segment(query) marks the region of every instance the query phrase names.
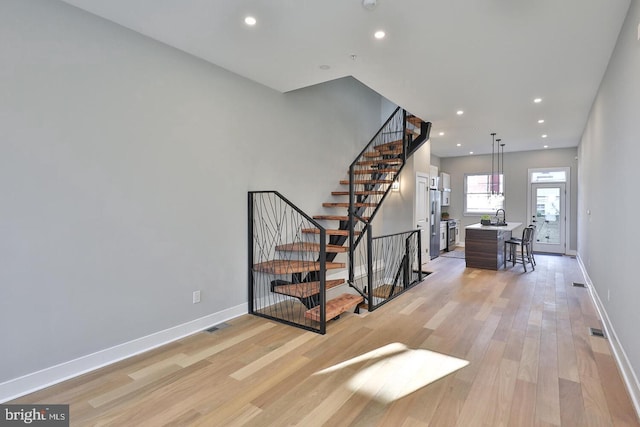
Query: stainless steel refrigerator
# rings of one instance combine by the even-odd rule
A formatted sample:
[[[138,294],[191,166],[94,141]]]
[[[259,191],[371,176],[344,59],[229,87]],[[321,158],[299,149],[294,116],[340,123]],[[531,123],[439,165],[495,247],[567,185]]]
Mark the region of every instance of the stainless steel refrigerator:
[[[440,250],[440,237],[441,199],[441,195],[440,191],[431,189],[429,193],[430,197],[430,259],[433,259],[439,256]]]

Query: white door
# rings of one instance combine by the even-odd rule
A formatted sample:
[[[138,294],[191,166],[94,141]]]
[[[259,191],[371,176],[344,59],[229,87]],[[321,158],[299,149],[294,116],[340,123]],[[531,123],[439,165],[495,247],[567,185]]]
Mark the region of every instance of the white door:
[[[429,194],[429,175],[418,173],[416,175],[416,192],[415,196],[416,204],[416,216],[417,228],[422,230],[421,235],[422,263],[426,263],[429,259],[428,253],[429,249],[430,236],[428,222],[429,208],[428,210]]]
[[[565,241],[566,229],[566,200],[565,183],[531,183],[531,207],[532,211],[530,214],[532,224],[536,225],[536,230],[533,249],[537,252],[557,253],[564,254],[566,251]]]

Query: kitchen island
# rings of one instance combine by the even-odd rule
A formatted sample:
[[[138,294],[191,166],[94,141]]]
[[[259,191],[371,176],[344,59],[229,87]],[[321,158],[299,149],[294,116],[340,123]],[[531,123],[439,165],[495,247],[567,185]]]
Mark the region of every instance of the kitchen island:
[[[504,262],[504,242],[512,237],[512,231],[523,225],[522,223],[510,222],[503,226],[474,224],[465,227],[465,258],[467,267],[497,270],[503,266]]]

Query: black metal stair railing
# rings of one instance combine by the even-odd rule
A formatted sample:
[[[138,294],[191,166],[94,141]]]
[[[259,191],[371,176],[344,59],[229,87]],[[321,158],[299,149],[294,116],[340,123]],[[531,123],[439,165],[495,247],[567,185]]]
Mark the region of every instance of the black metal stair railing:
[[[352,286],[362,294],[366,296],[367,308],[370,312],[399,295],[423,280],[420,229],[388,235],[373,237],[371,231],[371,226],[367,225],[364,232],[366,236],[354,253],[358,264],[366,267],[366,271],[362,271],[354,279]]]
[[[428,138],[431,124],[409,114],[398,107],[349,167],[349,204],[347,220],[340,220],[339,228],[349,233],[333,233],[328,240],[325,228],[276,191],[254,191],[248,193],[248,252],[249,312],[253,314],[324,334],[326,330],[327,312],[326,289],[343,283],[344,279],[326,280],[327,268],[345,268],[345,263],[333,262],[347,240],[349,255],[349,285],[368,300],[370,307],[378,306],[416,282],[414,269],[420,270],[419,251],[414,241],[419,232],[407,232],[402,249],[396,242],[400,235],[372,238],[370,225],[406,161]],[[359,275],[357,284],[354,275],[355,250],[358,246],[367,256],[360,256],[359,267],[366,268],[366,274]],[[388,267],[394,269],[395,275],[389,279]],[[383,295],[384,285],[389,285],[389,295]],[[378,280],[390,282],[379,285]],[[366,244],[358,245],[366,237]],[[362,276],[367,283],[362,286]]]
[[[345,226],[349,231],[348,239],[349,255],[349,283],[362,293],[360,288],[354,285],[356,268],[361,268],[363,264],[355,264],[356,256],[355,251],[368,233],[364,233],[375,217],[381,205],[391,190],[392,185],[404,167],[407,159],[429,138],[431,123],[422,120],[410,114],[405,110],[398,107],[391,115],[367,145],[356,158],[349,167],[349,197],[348,220]],[[368,297],[364,292],[363,296]]]
[[[249,313],[264,317],[323,334],[326,330],[326,232],[324,228],[300,209],[276,191],[256,191],[248,193],[248,210],[249,216],[248,229]],[[309,233],[314,229],[318,231]]]

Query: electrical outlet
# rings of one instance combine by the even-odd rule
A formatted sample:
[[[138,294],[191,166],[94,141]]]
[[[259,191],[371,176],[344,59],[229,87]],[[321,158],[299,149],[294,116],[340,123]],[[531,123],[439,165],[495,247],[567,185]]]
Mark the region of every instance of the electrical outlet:
[[[201,291],[199,290],[193,292],[193,304],[200,303],[201,299]]]

